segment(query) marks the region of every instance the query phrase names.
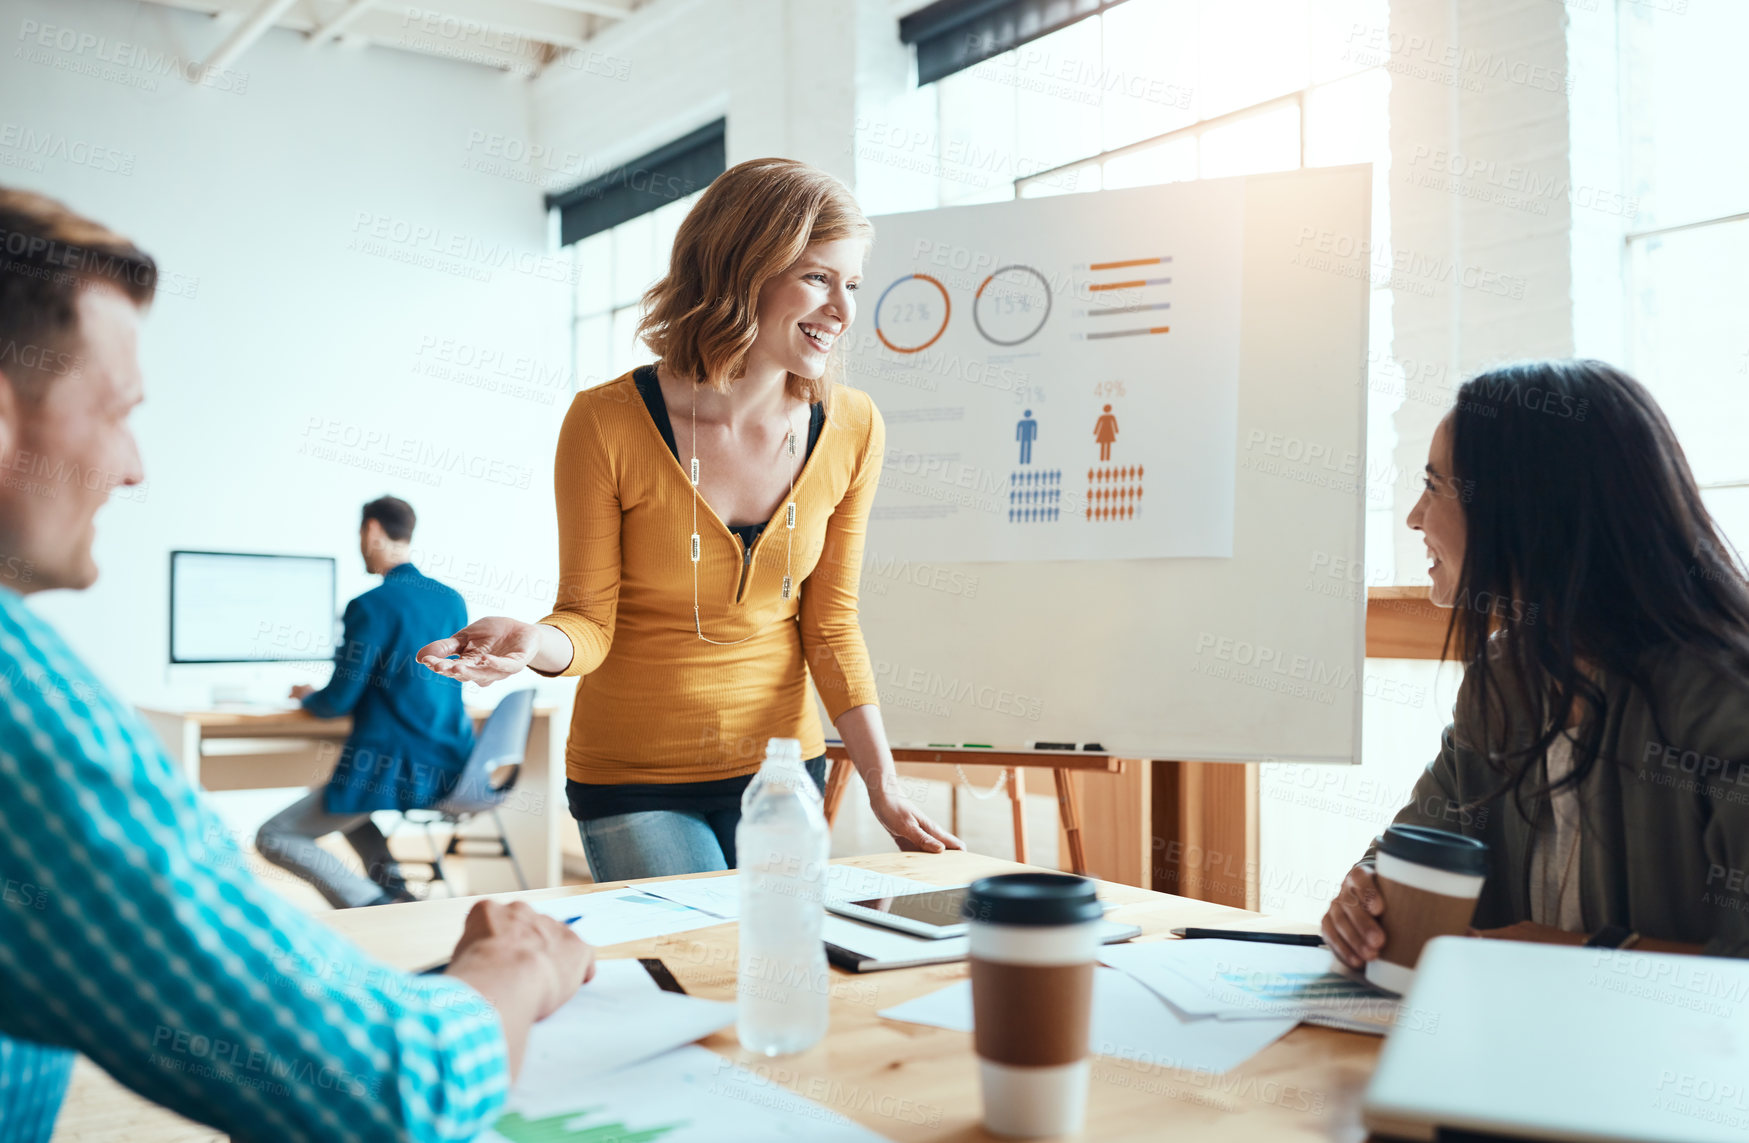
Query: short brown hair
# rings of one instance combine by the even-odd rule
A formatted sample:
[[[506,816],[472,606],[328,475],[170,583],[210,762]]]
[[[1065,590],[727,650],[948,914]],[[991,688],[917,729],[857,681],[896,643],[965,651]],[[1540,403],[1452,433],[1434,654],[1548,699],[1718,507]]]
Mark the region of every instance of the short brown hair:
[[[758,295],[766,282],[793,264],[811,244],[851,237],[873,238],[873,230],[845,185],[829,174],[793,159],[763,158],[740,163],[718,176],[688,213],[674,240],[668,273],[643,296],[644,313],[637,331],[643,341],[676,375],[722,388],[745,372],[746,356],[757,334]],[[800,400],[826,402],[841,363],[835,354],[818,381],[789,374],[787,392]]]
[[[376,520],[389,540],[399,542],[411,540],[416,523],[416,516],[411,505],[405,501],[392,496],[384,496],[365,504],[362,511],[361,528],[366,521]]]
[[[40,396],[53,377],[70,370],[64,366],[76,360],[78,290],[93,285],[110,284],[143,308],[151,303],[157,284],[156,262],[121,235],[41,194],[0,187],[0,371],[10,378],[16,391],[27,399]]]

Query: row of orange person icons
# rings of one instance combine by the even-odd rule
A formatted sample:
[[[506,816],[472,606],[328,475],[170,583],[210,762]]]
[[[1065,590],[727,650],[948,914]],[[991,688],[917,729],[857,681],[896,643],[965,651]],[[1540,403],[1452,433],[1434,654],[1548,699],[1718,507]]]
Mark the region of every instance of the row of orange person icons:
[[[1100,502],[1118,500],[1131,500],[1140,498],[1143,494],[1142,486],[1138,484],[1129,486],[1119,487],[1094,488],[1089,490],[1088,497],[1090,502]]]

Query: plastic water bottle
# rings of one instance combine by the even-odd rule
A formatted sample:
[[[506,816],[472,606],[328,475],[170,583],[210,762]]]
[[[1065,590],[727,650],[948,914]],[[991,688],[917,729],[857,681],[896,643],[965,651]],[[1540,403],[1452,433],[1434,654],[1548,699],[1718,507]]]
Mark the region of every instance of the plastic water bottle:
[[[744,793],[736,840],[740,885],[739,954],[737,1032],[742,1047],[759,1054],[775,1056],[804,1051],[823,1038],[828,1025],[829,978],[822,940],[823,904],[829,837],[820,794],[803,765],[797,739],[770,739],[762,768]]]

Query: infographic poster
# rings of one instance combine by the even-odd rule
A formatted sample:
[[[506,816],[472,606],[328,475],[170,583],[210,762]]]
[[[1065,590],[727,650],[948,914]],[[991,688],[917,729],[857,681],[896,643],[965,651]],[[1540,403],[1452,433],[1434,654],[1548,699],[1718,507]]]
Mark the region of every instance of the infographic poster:
[[[945,562],[1232,556],[1243,207],[1243,181],[1224,180],[882,216],[866,271],[847,378],[871,394],[888,424],[887,453],[871,524],[870,548],[886,556]]]

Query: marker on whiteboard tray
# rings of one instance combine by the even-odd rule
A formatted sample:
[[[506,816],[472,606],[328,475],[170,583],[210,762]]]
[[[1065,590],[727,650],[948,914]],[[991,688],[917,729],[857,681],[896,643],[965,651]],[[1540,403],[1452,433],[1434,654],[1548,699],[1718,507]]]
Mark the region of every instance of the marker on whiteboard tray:
[[[1033,749],[1044,751],[1076,751],[1077,745],[1072,742],[1057,742],[1037,741],[1031,744]]]
[[[961,749],[993,749],[992,744],[985,744],[963,743]]]

